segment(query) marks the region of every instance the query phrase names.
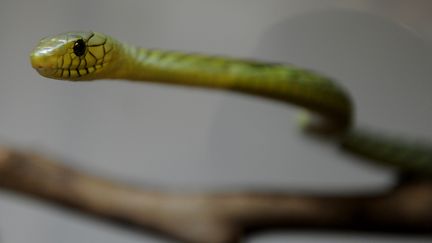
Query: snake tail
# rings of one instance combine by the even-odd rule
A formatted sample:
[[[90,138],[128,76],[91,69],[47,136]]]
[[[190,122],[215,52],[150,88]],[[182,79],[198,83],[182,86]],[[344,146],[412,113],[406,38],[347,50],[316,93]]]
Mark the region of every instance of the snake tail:
[[[356,129],[348,132],[343,136],[342,143],[342,148],[351,152],[380,163],[387,166],[391,166],[399,170],[428,176],[432,176],[432,146],[429,144],[421,141],[409,140],[394,136],[364,129]]]

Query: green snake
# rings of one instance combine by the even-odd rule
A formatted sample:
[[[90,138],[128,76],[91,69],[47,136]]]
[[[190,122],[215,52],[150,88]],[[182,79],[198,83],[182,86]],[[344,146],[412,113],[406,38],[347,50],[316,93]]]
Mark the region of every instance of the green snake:
[[[338,83],[316,72],[291,65],[259,62],[259,61],[200,54],[192,54],[175,51],[168,51],[157,49],[149,49],[132,46],[121,42],[107,35],[96,32],[68,32],[54,36],[43,38],[31,53],[30,57],[32,65],[42,76],[55,79],[77,81],[88,81],[102,79],[110,79],[131,80],[141,82],[155,82],[230,90],[285,101],[307,109],[325,118],[338,128],[340,142],[344,148],[350,151],[411,173],[432,175],[432,149],[428,145],[409,142],[359,130],[353,128],[353,105],[349,95]]]

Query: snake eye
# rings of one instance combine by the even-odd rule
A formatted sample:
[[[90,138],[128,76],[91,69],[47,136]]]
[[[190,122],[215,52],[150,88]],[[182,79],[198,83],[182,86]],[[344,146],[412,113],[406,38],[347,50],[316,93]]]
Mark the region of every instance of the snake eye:
[[[85,42],[81,39],[79,39],[74,43],[73,50],[75,55],[77,56],[81,56],[85,54],[86,46]]]

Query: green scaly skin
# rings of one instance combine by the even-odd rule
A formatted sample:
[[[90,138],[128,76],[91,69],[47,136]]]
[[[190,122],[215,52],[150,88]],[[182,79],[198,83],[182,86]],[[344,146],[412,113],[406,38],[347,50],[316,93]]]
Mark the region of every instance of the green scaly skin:
[[[42,75],[50,78],[77,81],[86,81],[102,79],[113,79],[132,80],[142,82],[156,82],[230,90],[245,93],[281,100],[306,108],[325,117],[343,131],[342,142],[345,148],[364,156],[382,161],[407,171],[418,173],[432,174],[432,148],[417,150],[417,146],[384,139],[376,135],[350,130],[352,124],[353,110],[352,103],[348,95],[336,82],[317,73],[290,65],[272,64],[255,61],[216,56],[211,56],[199,54],[188,54],[180,52],[140,48],[124,44],[106,35],[95,32],[69,32],[52,37],[43,38],[31,54],[32,66]]]

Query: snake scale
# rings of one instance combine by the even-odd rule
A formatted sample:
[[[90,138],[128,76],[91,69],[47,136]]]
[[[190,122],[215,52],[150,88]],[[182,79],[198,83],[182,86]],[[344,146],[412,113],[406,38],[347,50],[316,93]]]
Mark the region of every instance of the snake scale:
[[[125,44],[107,35],[96,32],[68,32],[54,36],[43,38],[31,53],[30,57],[32,65],[41,75],[49,78],[74,81],[88,81],[102,79],[114,79],[164,83],[221,89],[256,95],[288,102],[307,109],[320,115],[338,127],[340,144],[347,150],[362,156],[367,157],[398,169],[404,172],[432,176],[432,149],[429,145],[406,141],[399,138],[395,139],[382,134],[372,133],[353,128],[353,105],[349,95],[338,83],[316,72],[291,65],[268,63],[250,60],[200,54],[193,54],[155,49],[146,49]]]

